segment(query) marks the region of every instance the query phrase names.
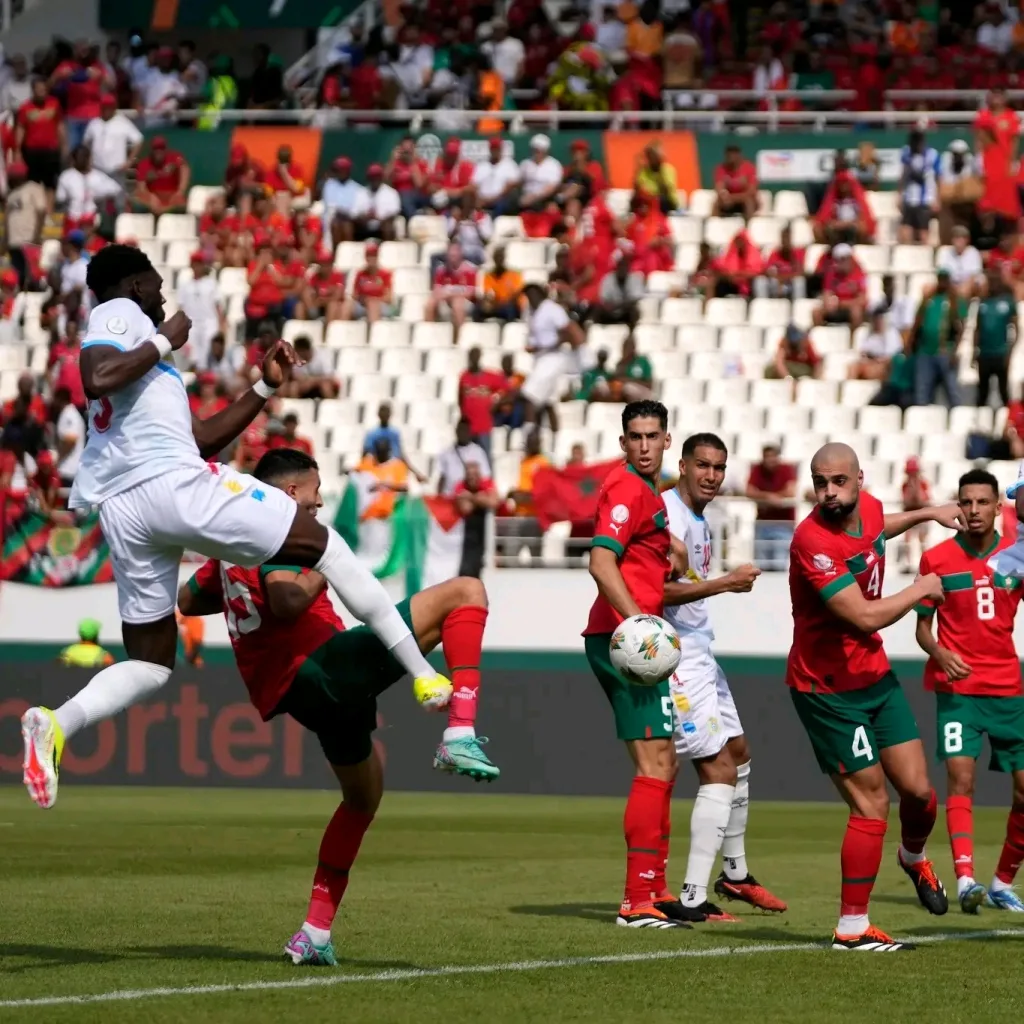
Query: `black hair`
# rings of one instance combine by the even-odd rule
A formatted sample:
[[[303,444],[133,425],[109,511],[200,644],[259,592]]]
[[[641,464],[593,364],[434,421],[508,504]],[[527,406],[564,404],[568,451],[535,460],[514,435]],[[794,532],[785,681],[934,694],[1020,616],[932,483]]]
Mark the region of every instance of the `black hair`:
[[[997,479],[993,474],[986,470],[979,468],[975,468],[968,471],[961,476],[958,483],[958,491],[966,486],[975,485],[990,486],[998,498],[1000,492],[1000,487]]]
[[[728,454],[727,446],[718,435],[710,432],[699,432],[688,437],[684,440],[681,454],[685,457],[693,455],[697,447],[704,446]]]
[[[266,452],[260,459],[253,471],[253,476],[262,482],[272,483],[285,477],[295,476],[305,472],[318,470],[318,464],[311,456],[297,449],[277,448]]]
[[[98,251],[89,262],[87,270],[87,284],[100,302],[108,301],[110,293],[122,287],[126,280],[154,270],[153,264],[142,251],[134,247],[122,244],[111,244]]]
[[[312,348],[312,339],[307,335],[302,335],[294,338],[294,346],[297,350],[300,348],[306,349],[307,348]]]
[[[648,399],[628,403],[622,411],[622,428],[624,436],[628,431],[628,424],[633,420],[639,418],[657,418],[662,431],[668,429],[668,411],[662,403]]]

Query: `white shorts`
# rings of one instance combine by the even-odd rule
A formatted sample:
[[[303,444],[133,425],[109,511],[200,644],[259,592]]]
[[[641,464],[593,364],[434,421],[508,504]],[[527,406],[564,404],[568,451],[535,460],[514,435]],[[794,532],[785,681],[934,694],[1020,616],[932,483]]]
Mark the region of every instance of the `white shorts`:
[[[252,567],[270,560],[282,547],[291,527],[298,506],[285,492],[223,465],[188,467],[155,477],[106,500],[100,507],[100,524],[110,549],[122,621],[137,625],[153,622],[173,614],[176,604],[180,561],[186,549],[239,566]]]
[[[743,735],[743,730],[726,677],[710,651],[691,656],[685,653],[670,681],[670,688],[676,711],[675,743],[678,756],[691,760],[713,757],[719,753],[729,739]]]
[[[531,403],[536,408],[542,408],[557,401],[560,378],[568,372],[565,354],[560,351],[537,354],[532,369],[520,388],[520,395]]]

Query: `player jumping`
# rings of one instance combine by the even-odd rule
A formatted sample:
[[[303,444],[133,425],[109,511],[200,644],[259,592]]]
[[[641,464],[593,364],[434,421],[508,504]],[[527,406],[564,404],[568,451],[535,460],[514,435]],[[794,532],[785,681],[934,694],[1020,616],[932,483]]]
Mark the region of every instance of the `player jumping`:
[[[683,908],[668,889],[665,876],[670,834],[670,805],[678,765],[672,740],[674,719],[668,680],[654,686],[636,686],[619,675],[610,663],[609,644],[613,632],[622,620],[642,613],[663,615],[664,584],[669,570],[670,541],[666,509],[658,489],[662,461],[670,440],[667,409],[656,401],[638,401],[624,406],[620,442],[626,462],[608,473],[598,497],[590,570],[599,590],[584,633],[586,658],[611,704],[618,738],[624,741],[636,769],[623,822],[627,852],[625,891],[616,924],[637,928],[687,927],[685,920],[704,920],[704,915]]]
[[[974,914],[983,903],[1005,910],[1024,913],[1024,904],[1011,887],[1024,854],[1024,700],[1020,664],[1013,642],[1014,619],[1024,590],[1019,579],[1002,575],[988,566],[988,559],[1013,545],[1009,538],[1001,538],[995,527],[1000,515],[999,487],[995,476],[977,468],[960,477],[958,497],[968,531],[925,552],[920,572],[939,574],[946,597],[937,614],[930,603],[918,606],[917,644],[929,657],[924,678],[926,688],[935,691],[937,711],[937,753],[946,764],[947,784],[946,814],[961,910]],[[991,746],[990,770],[1012,773],[1013,792],[1004,845],[989,891],[974,879],[972,808],[976,766],[985,733]],[[933,617],[938,619],[937,640],[932,631]]]
[[[287,377],[296,358],[291,346],[278,341],[264,359],[262,379],[226,409],[203,422],[191,416],[184,384],[168,357],[187,343],[191,321],[180,311],[163,324],[162,278],[141,250],[114,244],[93,256],[86,281],[99,302],[91,314],[79,363],[89,401],[89,434],[68,504],[74,509],[99,505],[101,526],[110,548],[128,659],[105,669],[59,709],[30,708],[21,719],[25,750],[24,781],[35,803],[50,808],[57,798],[59,764],[65,741],[73,734],[150,696],[167,682],[174,664],[177,642],[175,615],[179,563],[186,548],[232,564],[252,567],[266,563],[315,568],[334,589],[350,612],[368,625],[412,677],[435,684],[438,677],[420,651],[414,636],[383,588],[337,533],[303,513],[286,493],[222,465],[206,463],[244,430]]]
[[[832,443],[818,450],[810,464],[817,506],[796,528],[791,549],[790,588],[795,629],[785,677],[794,706],[805,728],[822,772],[826,772],[851,810],[841,851],[842,886],[840,918],[832,940],[832,949],[889,952],[911,948],[869,924],[868,902],[881,862],[889,809],[887,778],[900,796],[901,841],[897,862],[915,885],[920,903],[938,916],[949,910],[946,893],[925,853],[925,844],[935,824],[936,802],[917,726],[905,696],[891,669],[878,631],[900,619],[922,601],[942,602],[942,583],[937,575],[923,576],[898,593],[882,598],[886,541],[928,520],[956,529],[962,515],[957,504],[886,515],[879,500],[861,490],[863,478],[855,452],[848,445]]]
[[[706,599],[721,593],[749,593],[761,570],[747,564],[720,578],[708,580],[712,557],[711,532],[703,512],[720,491],[726,472],[727,448],[713,432],[688,436],[682,447],[677,488],[664,494],[673,543],[683,545],[677,556],[685,560],[685,573],[679,581],[665,584],[666,617],[678,632],[682,652],[679,666],[669,682],[676,711],[676,754],[693,762],[700,783],[691,814],[689,855],[680,903],[714,921],[736,920],[707,899],[711,872],[721,850],[724,868],[715,883],[716,895],[743,902],[767,911],[785,912],[787,905],[758,883],[748,871],[745,849],[749,794],[750,752],[729,686],[710,648],[714,639]]]
[[[326,580],[318,572],[273,563],[248,570],[211,559],[182,587],[177,597],[181,613],[191,616],[224,613],[239,670],[255,707],[265,720],[286,713],[315,734],[341,786],[343,799],[323,834],[306,920],[284,949],[295,964],[336,965],[330,933],[362,840],[379,806],[383,790],[382,766],[371,739],[376,723],[376,697],[404,675],[405,670],[373,632],[364,626],[346,630],[326,594]],[[449,708],[449,725],[437,754],[439,765],[485,779],[498,777],[498,770],[485,758],[477,758],[474,768],[459,767],[448,752],[453,743],[469,741],[479,750],[473,729],[483,633],[487,616],[486,594],[479,579],[457,578],[427,589],[400,603],[397,610],[426,654],[442,643],[457,695]],[[317,463],[305,453],[282,448],[265,454],[253,472],[256,479],[290,495],[304,512],[314,517],[321,504]]]

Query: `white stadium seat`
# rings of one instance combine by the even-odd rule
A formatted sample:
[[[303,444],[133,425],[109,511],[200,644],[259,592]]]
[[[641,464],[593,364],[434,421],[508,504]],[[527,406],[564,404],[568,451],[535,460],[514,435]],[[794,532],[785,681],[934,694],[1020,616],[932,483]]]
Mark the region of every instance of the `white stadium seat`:
[[[379,247],[379,262],[381,267],[392,270],[407,267],[415,267],[418,263],[418,247],[416,242],[406,240],[404,241],[383,241]]]
[[[308,337],[315,348],[321,346],[324,340],[324,325],[322,321],[316,320],[290,320],[285,322],[282,331],[282,339],[293,343],[298,337]]]
[[[708,381],[705,392],[705,402],[710,405],[714,405],[723,408],[728,406],[746,403],[749,397],[750,384],[747,380],[738,377],[730,378],[724,378],[718,377]]]
[[[393,271],[392,286],[394,296],[399,297],[411,294],[430,294],[430,279],[428,269],[406,264]]]
[[[395,321],[379,320],[371,326],[369,336],[370,344],[376,348],[409,346],[410,338],[410,326],[402,321]]]
[[[331,348],[353,347],[365,345],[368,339],[368,324],[364,321],[333,321],[327,327],[325,334],[325,343]]]
[[[347,396],[349,400],[361,402],[365,405],[373,406],[392,397],[392,378],[378,375],[360,375],[350,378]]]
[[[815,432],[825,434],[834,440],[855,432],[857,411],[851,407],[829,403],[824,404],[815,404],[811,409],[811,427]]]
[[[688,214],[696,218],[710,218],[717,197],[713,189],[697,189],[690,193],[688,200]]]
[[[782,230],[786,226],[786,222],[779,218],[762,216],[751,218],[747,228],[751,241],[760,248],[770,250],[778,247]]]
[[[719,332],[718,342],[720,350],[730,353],[758,353],[763,350],[764,334],[761,328],[749,326],[725,326]]]
[[[792,390],[791,381],[779,380],[759,379],[752,383],[750,400],[753,404],[768,408],[775,406],[788,404],[791,400]]]
[[[359,270],[365,266],[365,242],[343,241],[338,246],[335,252],[334,266],[338,269],[348,271]]]
[[[797,380],[796,385],[795,401],[800,405],[813,409],[818,407],[829,406],[835,407],[838,397],[838,387],[836,382],[805,377]]]
[[[662,302],[661,314],[662,322],[670,324],[703,324],[703,301],[698,298],[667,298]]]
[[[467,323],[461,329],[459,339],[459,348],[479,347],[485,350],[499,348],[501,343],[501,327],[498,323],[490,322],[482,323]]]
[[[364,344],[358,347],[339,347],[336,366],[336,370],[340,375],[347,376],[376,374],[379,367],[380,352]],[[331,327],[337,326],[332,323]]]
[[[773,215],[784,220],[793,220],[807,218],[809,214],[805,194],[799,191],[781,190],[775,193],[773,208]]]
[[[707,301],[705,308],[705,322],[715,326],[744,325],[747,321],[747,305],[744,299],[736,297],[729,298],[712,298]]]
[[[843,382],[840,386],[840,401],[843,405],[858,408],[866,406],[879,390],[879,382],[852,380]]]
[[[438,393],[438,380],[431,375],[416,373],[407,373],[396,378],[395,383],[394,397],[396,401],[413,402],[436,400]]]
[[[718,331],[716,327],[703,324],[680,325],[676,330],[676,346],[679,351],[692,352],[712,350],[718,348]]]
[[[443,322],[423,322],[412,325],[412,343],[414,347],[419,349],[442,348],[451,348],[453,341],[453,328],[451,323]]]
[[[861,433],[886,437],[897,434],[901,429],[901,420],[902,416],[899,408],[894,406],[866,406],[860,410],[858,417],[858,429]]]
[[[764,429],[765,421],[765,415],[764,410],[753,405],[744,404],[742,405],[728,405],[721,408],[720,427],[722,431],[737,434],[747,432],[759,432]]]
[[[166,213],[159,217],[156,227],[156,237],[162,240],[169,241],[180,239],[193,239],[197,238],[196,218],[190,214],[176,214]]]
[[[621,415],[626,405],[615,403],[597,403],[587,406],[585,421],[587,427],[596,431],[607,431],[613,433],[617,438],[621,433]]]
[[[725,248],[738,233],[744,229],[744,223],[742,217],[709,217],[704,224],[704,241],[708,242],[713,248]]]
[[[155,217],[151,214],[123,213],[117,216],[115,223],[115,241],[122,242],[130,239],[134,239],[139,242],[153,238],[155,234]]]
[[[654,367],[656,378],[661,380],[661,401],[670,408],[701,404],[705,385],[699,381],[680,375],[670,377],[667,373],[661,373],[656,362]]]
[[[917,245],[895,245],[892,252],[891,268],[894,273],[910,274],[915,273],[934,274],[934,258],[933,251],[929,246]]]
[[[945,433],[947,429],[948,410],[943,406],[931,405],[933,406],[913,406],[907,409],[904,415],[903,430],[911,434],[924,435]]]
[[[708,431],[719,431],[720,410],[713,406],[694,404],[681,407],[678,411],[675,429],[677,433],[685,436],[694,433]]]
[[[680,245],[688,245],[697,246],[703,239],[703,220],[690,216],[678,216],[668,219],[673,240]]]
[[[684,378],[689,360],[685,352],[656,350],[648,351],[641,347],[641,351],[648,355],[656,380],[661,381]]]
[[[751,301],[749,308],[749,321],[751,325],[763,327],[785,327],[790,322],[792,314],[791,302],[787,299],[771,299],[759,298]]]
[[[672,351],[675,347],[676,331],[670,326],[659,324],[648,324],[640,323],[633,333],[640,353],[650,356],[656,353]]]
[[[421,352],[398,346],[381,349],[380,355],[379,373],[395,377],[400,375],[420,372],[422,360]]]
[[[425,371],[438,377],[453,376],[458,377],[467,367],[465,350],[449,346],[448,348],[432,348],[426,354]]]
[[[809,430],[810,422],[810,410],[802,406],[790,404],[770,406],[766,411],[765,428],[769,431],[780,435],[802,433]]]

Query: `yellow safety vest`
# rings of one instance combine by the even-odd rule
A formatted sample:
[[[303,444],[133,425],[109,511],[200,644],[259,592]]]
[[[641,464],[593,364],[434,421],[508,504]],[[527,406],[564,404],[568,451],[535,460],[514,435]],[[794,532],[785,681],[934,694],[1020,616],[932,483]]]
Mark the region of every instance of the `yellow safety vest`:
[[[61,651],[59,659],[62,664],[69,667],[77,667],[94,668],[109,664],[114,660],[112,656],[100,646],[94,643],[79,642],[70,645]]]
[[[234,79],[228,75],[222,75],[211,78],[209,82],[210,90],[210,102],[201,104],[199,108],[203,115],[197,121],[198,130],[210,131],[215,130],[220,122],[219,111],[236,105],[238,96],[238,90]]]

